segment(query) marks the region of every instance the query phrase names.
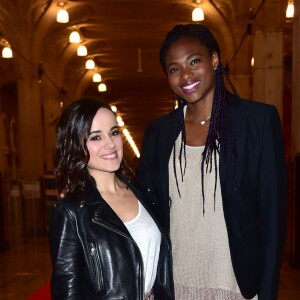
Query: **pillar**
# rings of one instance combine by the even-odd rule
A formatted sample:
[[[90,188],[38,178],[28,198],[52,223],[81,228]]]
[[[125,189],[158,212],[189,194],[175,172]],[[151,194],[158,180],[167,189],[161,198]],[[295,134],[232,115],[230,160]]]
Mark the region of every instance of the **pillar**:
[[[25,34],[20,34],[19,41],[19,46],[24,57],[16,57],[18,69],[17,72],[18,101],[19,114],[18,131],[20,166],[19,174],[21,190],[21,214],[20,221],[22,224],[24,239],[41,236],[45,234],[44,229],[44,204],[41,200],[41,177],[44,173],[44,142],[42,116],[41,89],[38,76],[38,70],[36,66],[32,65],[31,48],[32,47],[29,35]]]
[[[266,1],[260,12],[255,19],[253,29],[254,33],[253,44],[253,50],[255,62],[253,70],[253,98],[254,100],[275,105],[282,119],[283,91],[283,31],[285,19],[285,5],[283,1],[275,0],[266,0]],[[258,8],[260,1],[254,1]]]

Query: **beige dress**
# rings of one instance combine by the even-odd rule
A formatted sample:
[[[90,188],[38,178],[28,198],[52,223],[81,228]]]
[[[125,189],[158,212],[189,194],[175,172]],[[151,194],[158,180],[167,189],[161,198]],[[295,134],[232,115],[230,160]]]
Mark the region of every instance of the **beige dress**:
[[[171,201],[170,220],[170,235],[172,244],[175,293],[176,300],[212,300],[216,299],[221,300],[243,300],[245,299],[241,294],[233,271],[230,254],[227,231],[223,211],[221,193],[220,188],[219,175],[217,179],[216,202],[216,206],[214,211],[214,195],[215,177],[214,166],[211,173],[207,173],[204,178],[205,204],[205,213],[203,216],[203,202],[201,188],[201,158],[204,147],[196,147],[186,146],[186,157],[187,161],[186,170],[182,183],[180,174],[179,160],[176,158],[178,181],[181,197],[180,198],[178,193],[173,168],[173,152],[171,155],[169,163],[169,189]],[[180,148],[180,135],[176,142],[177,158]]]

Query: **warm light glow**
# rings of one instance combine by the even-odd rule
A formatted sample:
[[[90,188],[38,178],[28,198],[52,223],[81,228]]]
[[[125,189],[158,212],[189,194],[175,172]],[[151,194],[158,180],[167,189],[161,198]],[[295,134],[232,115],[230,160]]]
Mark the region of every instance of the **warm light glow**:
[[[129,132],[125,127],[122,131],[127,140],[134,152],[137,157],[139,158],[140,156],[139,150],[137,148],[134,141]],[[124,127],[125,125],[124,121],[123,121],[121,116],[119,114],[116,118],[119,127]],[[111,110],[116,113],[117,111],[117,107],[115,105],[111,105]]]
[[[175,109],[179,108],[178,107],[178,100],[176,98],[175,103]]]
[[[60,107],[63,108],[64,106],[64,102],[62,100],[60,103]]]
[[[82,45],[78,47],[77,50],[77,55],[80,56],[87,56],[87,48],[83,45]]]
[[[66,10],[62,8],[62,9],[59,10],[56,17],[56,21],[59,23],[68,23],[69,21],[69,15],[67,11],[68,10]]]
[[[91,59],[89,59],[86,61],[85,68],[89,70],[93,70],[95,67],[95,62]]]
[[[254,63],[255,61],[253,56],[251,59],[251,67],[254,67]]]
[[[80,35],[78,31],[75,30],[71,32],[69,36],[69,42],[72,43],[80,43],[81,39]]]
[[[99,92],[103,92],[107,91],[107,88],[105,83],[100,83],[98,86],[98,90]]]
[[[134,141],[131,136],[129,132],[125,127],[123,130],[124,131],[122,131],[130,145],[133,150],[138,158],[140,157],[140,153],[136,146]]]
[[[99,73],[95,73],[93,76],[93,80],[92,78],[93,82],[101,82],[101,78],[102,79],[100,74]]]
[[[5,58],[12,58],[13,56],[13,54],[11,48],[6,46],[6,47],[3,48],[2,53],[2,57]]]
[[[123,121],[121,116],[117,116],[117,118],[116,119],[119,126],[122,127],[124,126],[124,121]]]
[[[293,1],[288,1],[288,5],[286,11],[286,18],[289,19],[293,18],[294,16],[294,6]]]
[[[203,21],[204,19],[204,13],[202,9],[198,7],[194,9],[192,13],[192,21]]]

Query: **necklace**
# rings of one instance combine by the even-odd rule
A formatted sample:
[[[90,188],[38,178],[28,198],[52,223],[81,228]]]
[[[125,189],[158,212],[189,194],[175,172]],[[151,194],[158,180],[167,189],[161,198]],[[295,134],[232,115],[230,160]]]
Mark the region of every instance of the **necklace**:
[[[191,120],[198,122],[199,124],[203,126],[203,125],[207,124],[205,123],[211,119],[211,116],[204,120],[197,120],[193,118],[192,119],[188,113],[188,110],[187,112],[187,117]]]
[[[209,120],[210,120],[211,117],[207,118],[206,120],[202,120],[198,122],[202,125],[206,125],[204,124]]]

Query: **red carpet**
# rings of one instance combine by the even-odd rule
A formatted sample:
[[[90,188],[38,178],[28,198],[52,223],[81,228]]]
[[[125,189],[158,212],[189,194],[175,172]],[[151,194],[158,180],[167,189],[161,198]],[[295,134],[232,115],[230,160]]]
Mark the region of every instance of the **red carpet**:
[[[48,283],[44,285],[36,291],[33,294],[26,298],[26,300],[49,300],[51,299],[50,294],[50,284],[48,281]]]

